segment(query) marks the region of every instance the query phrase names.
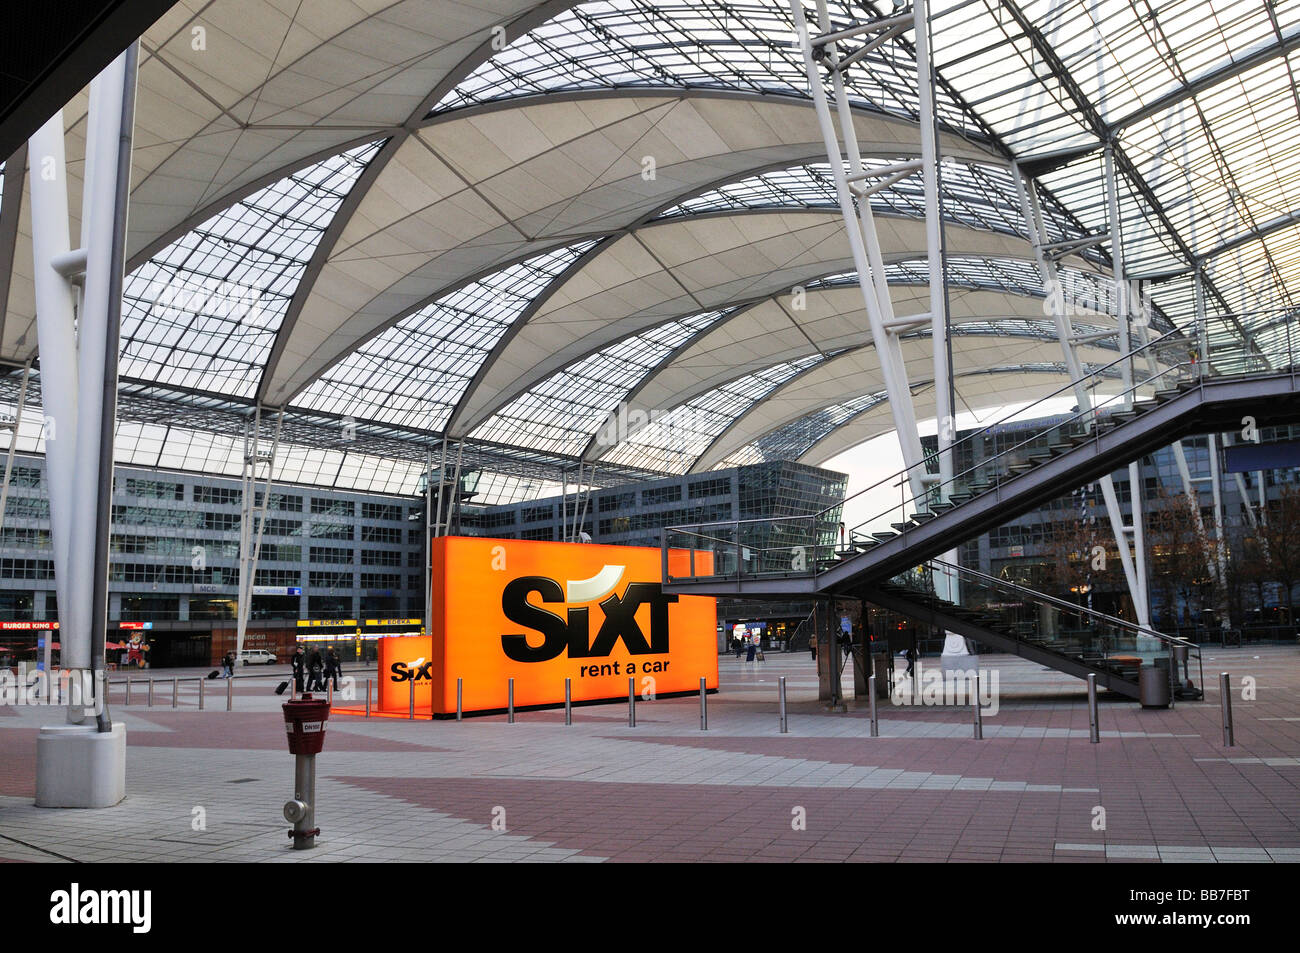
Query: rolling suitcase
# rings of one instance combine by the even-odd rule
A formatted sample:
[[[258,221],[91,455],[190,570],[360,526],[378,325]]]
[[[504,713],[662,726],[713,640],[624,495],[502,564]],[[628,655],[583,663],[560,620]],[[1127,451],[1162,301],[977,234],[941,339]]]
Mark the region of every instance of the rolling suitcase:
[[[283,681],[276,687],[275,692],[276,695],[282,695],[287,689],[289,685],[289,681]]]

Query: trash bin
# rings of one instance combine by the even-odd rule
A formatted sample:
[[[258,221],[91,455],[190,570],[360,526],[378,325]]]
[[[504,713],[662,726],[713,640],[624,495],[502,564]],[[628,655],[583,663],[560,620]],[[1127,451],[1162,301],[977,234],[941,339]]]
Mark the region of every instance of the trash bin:
[[[1166,665],[1142,665],[1139,674],[1139,699],[1142,708],[1164,708],[1169,706],[1171,699],[1171,692],[1167,660],[1157,660],[1165,661]]]
[[[876,677],[876,689],[877,699],[889,699],[893,686],[892,658],[887,646],[886,648],[872,651],[872,672]]]

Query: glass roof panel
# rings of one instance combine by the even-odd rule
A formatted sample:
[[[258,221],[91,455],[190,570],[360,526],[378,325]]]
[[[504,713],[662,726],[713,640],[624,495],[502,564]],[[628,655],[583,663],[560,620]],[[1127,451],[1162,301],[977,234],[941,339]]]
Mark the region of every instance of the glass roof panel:
[[[736,420],[757,402],[801,372],[825,360],[828,355],[816,354],[795,361],[785,362],[737,379],[678,406],[619,444],[601,459],[620,464],[636,459],[642,465],[677,473],[687,473],[701,453]]]
[[[487,276],[439,299],[368,341],[317,379],[293,403],[297,407],[429,430],[443,428],[461,397],[488,355],[510,327],[526,311],[536,296],[556,277],[596,243],[588,241],[547,252]]]
[[[693,0],[654,3],[638,0],[585,3],[563,13],[510,44],[453,89],[436,108],[436,112],[504,98],[550,92],[630,86],[715,88],[806,97],[807,82],[801,56],[794,44],[793,16],[786,0],[748,0],[726,3],[703,3]],[[913,60],[909,43],[886,43],[849,72],[846,85],[851,101],[869,108],[915,119],[917,114]],[[941,92],[938,110],[940,121],[952,129],[981,134],[967,112]],[[829,2],[833,27],[838,28],[861,19],[860,7],[837,0]]]
[[[311,257],[340,204],[383,142],[375,142],[347,151],[292,174],[236,203],[178,239],[126,277],[123,292],[120,376],[238,396],[253,396],[289,303]]]
[[[610,416],[636,385],[676,348],[713,324],[730,311],[713,311],[665,323],[621,341],[575,363],[529,390],[476,429],[472,437],[580,456],[588,444],[609,421]]]

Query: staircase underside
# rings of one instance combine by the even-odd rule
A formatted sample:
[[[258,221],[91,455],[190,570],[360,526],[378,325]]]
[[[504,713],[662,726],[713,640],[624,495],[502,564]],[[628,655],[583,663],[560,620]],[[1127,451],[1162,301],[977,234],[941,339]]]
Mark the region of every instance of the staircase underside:
[[[1084,661],[985,627],[948,609],[944,603],[928,604],[890,588],[869,587],[858,591],[858,595],[866,601],[920,622],[953,632],[1003,652],[1016,655],[1049,668],[1084,679],[1090,674],[1095,674],[1098,687],[1109,689],[1132,699],[1139,699],[1137,680],[1126,678],[1103,664],[1091,665]]]

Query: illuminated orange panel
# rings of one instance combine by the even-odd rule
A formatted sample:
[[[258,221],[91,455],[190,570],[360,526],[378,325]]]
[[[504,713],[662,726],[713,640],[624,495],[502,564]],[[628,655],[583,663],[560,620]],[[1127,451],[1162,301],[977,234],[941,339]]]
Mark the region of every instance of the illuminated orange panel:
[[[432,709],[439,714],[455,713],[457,677],[463,679],[463,711],[503,710],[507,704],[507,680],[514,677],[516,707],[563,704],[565,677],[571,678],[573,701],[626,698],[630,674],[639,695],[698,691],[701,676],[710,690],[717,688],[716,601],[711,597],[665,595],[661,590],[661,551],[650,548],[479,538],[441,537],[432,542],[433,638],[387,638],[380,641],[381,709],[406,712],[409,702],[408,663],[431,656],[432,664],[415,683],[417,712],[430,710],[425,685],[433,687]],[[687,549],[669,551],[669,572],[685,576],[692,555]],[[711,573],[712,553],[694,553],[694,572]]]
[[[429,712],[433,692],[430,674],[433,669],[431,643],[429,636],[392,636],[379,639],[379,708],[381,712],[409,713],[413,685],[416,712]]]

